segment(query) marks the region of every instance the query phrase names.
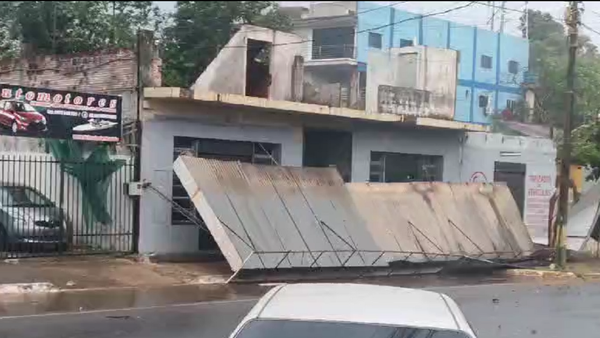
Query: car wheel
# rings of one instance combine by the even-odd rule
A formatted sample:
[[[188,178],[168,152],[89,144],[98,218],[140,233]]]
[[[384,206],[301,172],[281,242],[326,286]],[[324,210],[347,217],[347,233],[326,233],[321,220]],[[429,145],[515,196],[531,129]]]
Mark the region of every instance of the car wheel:
[[[16,122],[17,121],[13,121],[13,122],[11,126],[11,130],[13,134],[16,134],[18,131],[18,126]]]

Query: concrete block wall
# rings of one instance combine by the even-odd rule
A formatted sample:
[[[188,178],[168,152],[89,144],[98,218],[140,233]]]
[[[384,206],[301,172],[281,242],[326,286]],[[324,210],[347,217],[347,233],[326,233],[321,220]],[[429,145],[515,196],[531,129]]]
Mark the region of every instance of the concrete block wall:
[[[141,177],[170,199],[172,192],[174,137],[187,137],[271,143],[281,145],[281,166],[301,166],[303,153],[303,135],[301,127],[278,125],[238,123],[227,114],[232,111],[221,108],[201,107],[197,105],[172,104],[150,101],[146,101],[145,117],[151,113],[158,115],[143,122],[142,158]],[[139,252],[146,254],[192,254],[198,251],[199,228],[195,225],[171,225],[171,204],[153,191],[146,189],[141,198]]]

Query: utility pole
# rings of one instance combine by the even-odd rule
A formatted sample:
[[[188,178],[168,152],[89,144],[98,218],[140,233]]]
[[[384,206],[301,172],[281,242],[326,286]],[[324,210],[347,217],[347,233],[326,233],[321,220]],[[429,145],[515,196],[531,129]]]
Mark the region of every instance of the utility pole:
[[[568,32],[568,45],[569,49],[567,75],[566,110],[564,115],[563,138],[563,144],[560,161],[560,173],[558,211],[555,233],[557,241],[556,249],[555,262],[556,266],[560,269],[565,269],[567,258],[566,239],[566,227],[568,218],[570,179],[571,147],[571,143],[572,117],[574,113],[575,103],[574,80],[575,82],[575,63],[577,54],[578,42],[578,29],[580,22],[579,1],[570,1],[566,13],[566,21]]]
[[[491,9],[490,27],[490,30],[493,31],[494,31],[494,22],[496,9],[495,6],[495,1],[491,1],[491,6],[489,6]],[[490,5],[490,1],[488,1],[488,5]]]
[[[499,33],[504,33],[505,21],[505,7],[506,1],[502,1],[501,3],[500,14],[500,24]]]
[[[528,1],[525,1],[525,35],[524,37],[525,39],[529,39],[529,16],[528,5]]]

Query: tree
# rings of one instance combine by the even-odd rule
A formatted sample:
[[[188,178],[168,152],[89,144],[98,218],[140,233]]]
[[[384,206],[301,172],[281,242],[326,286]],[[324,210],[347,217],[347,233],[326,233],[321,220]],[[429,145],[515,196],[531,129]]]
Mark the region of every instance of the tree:
[[[274,1],[211,1],[207,2],[185,1],[177,1],[176,10],[172,18],[172,25],[166,28],[163,35],[163,81],[165,86],[189,87],[215,57],[223,46],[228,42],[238,25],[246,23],[281,30],[288,30],[291,26],[289,19],[278,11],[278,4]]]
[[[535,117],[537,121],[555,127],[562,128],[565,108],[566,74],[568,48],[566,35],[562,24],[553,18],[550,14],[537,11],[529,10],[529,27],[530,57],[529,70],[535,73],[540,77],[535,91],[536,97]],[[573,121],[574,128],[573,135],[573,158],[577,163],[594,167],[600,167],[600,142],[596,135],[600,135],[600,129],[596,123],[600,108],[600,97],[596,88],[600,88],[600,57],[597,46],[593,44],[588,36],[581,34],[579,38],[578,60],[576,66],[576,106]],[[525,29],[525,16],[521,20],[521,30]]]
[[[50,54],[63,54],[90,51],[111,47],[134,47],[136,32],[139,28],[146,28],[160,21],[161,17],[157,8],[153,6],[151,1],[13,1],[1,1],[0,6],[0,22],[4,27],[5,37],[0,35],[0,45],[6,41],[20,41],[31,45],[36,52]]]
[[[537,11],[529,10],[529,28],[530,56],[529,71],[538,75],[539,81],[536,91],[537,106],[535,112],[536,121],[558,127],[562,126],[562,116],[565,105],[564,100],[567,57],[568,49],[566,35],[562,24],[552,18],[550,14]],[[596,98],[594,83],[600,80],[600,74],[598,74],[599,58],[597,46],[592,43],[589,37],[580,34],[579,39],[579,57],[577,65],[578,85],[575,123],[580,124],[600,108],[600,102]],[[525,17],[521,16],[521,28],[524,33],[525,25]]]

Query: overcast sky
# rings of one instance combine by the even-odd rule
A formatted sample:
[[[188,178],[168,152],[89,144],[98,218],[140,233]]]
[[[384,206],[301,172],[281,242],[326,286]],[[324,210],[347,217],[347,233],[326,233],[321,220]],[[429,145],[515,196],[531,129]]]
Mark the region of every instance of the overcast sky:
[[[494,9],[485,5],[488,1],[480,1],[468,7],[442,15],[436,16],[438,17],[465,24],[490,28],[489,20]],[[394,4],[394,8],[403,9],[412,12],[423,14],[441,11],[468,4],[470,2],[447,1],[431,2],[417,1],[419,2],[405,1],[376,1],[383,5],[389,5]],[[520,14],[526,7],[526,2],[522,1],[507,1],[506,6],[505,23],[506,21],[505,32],[511,34],[520,35],[518,28]],[[566,1],[545,1],[541,2],[527,2],[529,8],[548,12],[558,19],[562,21],[567,3]],[[600,2],[584,1],[584,7],[585,11],[583,17],[583,23],[596,31],[600,32]],[[598,45],[600,45],[600,34],[594,32],[582,26],[582,32],[587,35]],[[311,1],[284,1],[279,3],[283,6],[309,6]],[[173,10],[175,3],[174,1],[158,1],[156,2],[162,9],[170,11]],[[498,26],[500,15],[498,10],[496,17],[496,30]],[[495,1],[496,5],[500,7],[501,1]]]

